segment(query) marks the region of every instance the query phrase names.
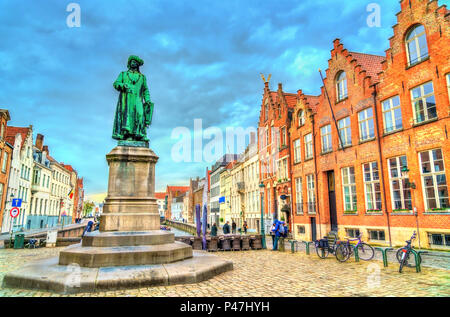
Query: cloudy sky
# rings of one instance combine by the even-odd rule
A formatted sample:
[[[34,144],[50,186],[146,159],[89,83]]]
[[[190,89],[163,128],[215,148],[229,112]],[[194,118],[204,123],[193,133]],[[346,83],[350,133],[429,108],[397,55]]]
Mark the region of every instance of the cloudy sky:
[[[383,55],[400,7],[398,0],[360,0],[354,1],[328,0],[283,1],[277,0],[224,0],[190,1],[118,0],[110,1],[78,0],[81,10],[81,28],[68,28],[66,20],[70,13],[65,10],[70,1],[27,1],[1,0],[0,8],[0,107],[9,109],[12,119],[9,124],[15,126],[34,126],[34,135],[42,133],[53,157],[60,161],[71,164],[85,180],[87,194],[106,192],[108,171],[105,156],[116,144],[111,138],[112,125],[118,94],[111,85],[120,72],[126,69],[126,61],[130,54],[138,55],[146,62],[140,70],[147,76],[152,100],[155,104],[153,124],[149,130],[152,148],[160,157],[156,172],[157,190],[163,190],[166,184],[181,185],[188,183],[189,177],[202,176],[209,162],[177,163],[172,160],[171,150],[177,140],[171,138],[172,130],[177,127],[192,129],[196,118],[203,120],[203,127],[217,126],[222,129],[228,126],[256,127],[263,88],[259,73],[272,74],[271,88],[276,89],[277,83],[282,82],[286,92],[295,92],[300,88],[308,94],[318,94],[321,85],[318,68],[326,69],[333,39],[339,37],[348,50]],[[369,14],[366,9],[369,3],[378,3],[381,9],[381,27],[369,27],[366,21]],[[448,4],[449,0],[440,0],[440,4]]]

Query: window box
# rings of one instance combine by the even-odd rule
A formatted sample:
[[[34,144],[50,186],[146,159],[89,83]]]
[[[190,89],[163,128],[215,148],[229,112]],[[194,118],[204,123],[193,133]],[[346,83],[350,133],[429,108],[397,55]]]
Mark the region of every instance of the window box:
[[[344,215],[355,215],[359,212],[356,210],[346,210],[348,211],[344,211]]]
[[[382,214],[382,210],[374,209],[370,209],[365,211],[367,212],[365,213],[370,214]]]
[[[391,212],[394,213],[412,213],[412,210],[408,209],[395,209]]]

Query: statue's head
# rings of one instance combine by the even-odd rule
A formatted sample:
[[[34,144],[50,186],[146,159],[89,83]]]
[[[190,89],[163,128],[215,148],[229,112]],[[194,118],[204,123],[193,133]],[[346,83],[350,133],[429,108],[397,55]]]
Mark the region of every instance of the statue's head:
[[[144,62],[141,58],[137,57],[139,56],[131,55],[128,60],[128,64],[127,65],[128,69],[135,69],[139,70],[139,67],[143,65],[144,63]]]

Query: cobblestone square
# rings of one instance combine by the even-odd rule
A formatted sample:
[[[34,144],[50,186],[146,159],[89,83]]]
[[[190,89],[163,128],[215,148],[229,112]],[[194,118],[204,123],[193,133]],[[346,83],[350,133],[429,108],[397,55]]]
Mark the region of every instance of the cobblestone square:
[[[310,256],[301,251],[296,253],[261,250],[262,251],[216,252],[217,256],[233,261],[235,270],[220,275],[210,280],[195,284],[154,287],[72,295],[77,297],[102,296],[113,297],[118,296],[161,297],[276,297],[361,296],[436,296],[445,297],[450,296],[450,270],[422,267],[422,273],[416,273],[414,268],[406,268],[402,274],[398,274],[398,263],[389,262],[389,267],[384,268],[382,262],[378,260],[367,262],[362,261],[357,263],[352,259],[345,263],[340,263],[332,256],[324,260],[319,259],[313,251]],[[29,261],[56,256],[62,248],[43,248],[41,249],[24,249],[20,250],[0,249],[0,279],[9,272]],[[34,290],[12,289],[0,288],[0,296],[7,297],[22,296],[26,297],[53,296],[68,296]]]

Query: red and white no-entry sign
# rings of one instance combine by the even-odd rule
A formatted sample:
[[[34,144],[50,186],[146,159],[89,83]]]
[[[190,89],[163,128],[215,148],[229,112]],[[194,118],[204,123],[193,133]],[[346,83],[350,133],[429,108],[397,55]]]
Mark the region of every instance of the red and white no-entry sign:
[[[20,209],[17,207],[13,207],[10,211],[10,215],[12,218],[16,218],[19,214],[20,213]]]

